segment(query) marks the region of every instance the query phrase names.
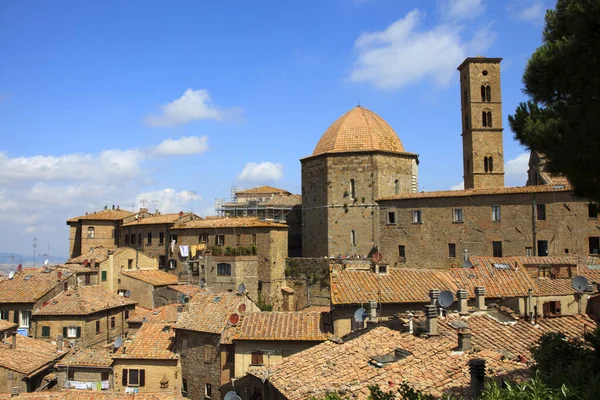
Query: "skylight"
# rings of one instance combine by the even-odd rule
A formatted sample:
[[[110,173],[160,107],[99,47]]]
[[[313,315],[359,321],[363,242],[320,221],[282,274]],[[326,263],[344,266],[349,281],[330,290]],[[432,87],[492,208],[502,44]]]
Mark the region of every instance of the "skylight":
[[[406,358],[413,353],[399,348],[398,347],[395,351],[387,354],[374,356],[370,359],[369,363],[377,367],[381,368],[384,364],[388,364],[394,362],[399,361]]]
[[[24,280],[27,281],[31,279],[32,277],[32,275],[28,275],[24,277]]]
[[[511,269],[510,265],[509,264],[501,263],[494,263],[493,266],[497,269]]]

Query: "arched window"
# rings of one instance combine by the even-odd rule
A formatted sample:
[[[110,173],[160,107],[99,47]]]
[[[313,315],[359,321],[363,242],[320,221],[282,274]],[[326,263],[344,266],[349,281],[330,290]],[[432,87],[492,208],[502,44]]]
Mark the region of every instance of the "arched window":
[[[483,127],[492,127],[492,115],[491,111],[487,110],[484,110],[482,113],[482,123]]]
[[[399,194],[400,192],[400,184],[398,179],[396,179],[394,183],[395,186],[394,191],[395,194]]]
[[[356,232],[355,230],[351,230],[351,244],[352,246],[356,246]]]
[[[354,179],[350,179],[350,194],[351,198],[355,199],[356,197],[356,188],[355,181]]]
[[[481,86],[481,101],[484,102],[490,102],[491,100],[491,89],[489,85],[487,84],[485,84]]]
[[[484,159],[484,170],[486,173],[490,173],[493,172],[493,157],[491,156],[485,156]]]

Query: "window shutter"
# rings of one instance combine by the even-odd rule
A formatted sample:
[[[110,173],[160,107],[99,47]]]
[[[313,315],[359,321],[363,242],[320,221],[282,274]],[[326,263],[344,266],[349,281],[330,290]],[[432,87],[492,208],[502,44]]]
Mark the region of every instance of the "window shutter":
[[[123,369],[122,372],[122,386],[127,386],[128,369]]]
[[[63,327],[63,338],[65,338],[66,340],[67,336],[67,327]]]
[[[79,338],[81,337],[81,327],[77,327],[76,330],[76,337]]]
[[[559,301],[555,301],[555,313],[558,315],[562,314],[561,313],[561,302]]]
[[[144,369],[140,369],[139,374],[139,386],[141,387],[145,386],[145,371]]]

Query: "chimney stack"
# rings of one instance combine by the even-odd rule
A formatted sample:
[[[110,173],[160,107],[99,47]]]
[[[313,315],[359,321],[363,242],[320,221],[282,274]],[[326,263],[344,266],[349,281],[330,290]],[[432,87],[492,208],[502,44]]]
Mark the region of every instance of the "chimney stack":
[[[62,352],[63,350],[63,337],[62,335],[58,335],[57,338],[57,350],[58,352]]]
[[[370,300],[369,303],[370,320],[373,322],[376,320],[377,316],[377,302],[374,300]]]
[[[472,334],[468,328],[465,328],[458,332],[458,351],[470,351],[472,348],[471,342],[471,338]]]
[[[425,308],[426,321],[426,325],[427,335],[434,336],[438,335],[437,324],[437,317],[438,315],[437,306],[433,305],[426,305]]]
[[[477,399],[480,395],[484,388],[485,372],[485,360],[481,359],[471,359],[468,364],[470,369],[471,383],[471,395],[472,399]]]
[[[183,304],[179,304],[177,307],[177,323],[180,320],[182,313],[184,309],[184,305]]]
[[[14,350],[16,349],[17,345],[17,333],[15,332],[12,333],[12,338],[11,349]]]
[[[429,294],[431,302],[430,304],[436,306],[437,306],[437,301],[439,297],[440,293],[440,290],[438,289],[430,289]]]
[[[486,292],[485,287],[481,286],[477,286],[479,287],[475,287],[476,304],[476,308],[479,310],[484,310],[486,309],[485,302],[485,298]]]
[[[459,289],[456,295],[458,299],[458,310],[460,315],[467,315],[469,314],[468,309],[467,298],[468,300],[468,293],[466,289]]]

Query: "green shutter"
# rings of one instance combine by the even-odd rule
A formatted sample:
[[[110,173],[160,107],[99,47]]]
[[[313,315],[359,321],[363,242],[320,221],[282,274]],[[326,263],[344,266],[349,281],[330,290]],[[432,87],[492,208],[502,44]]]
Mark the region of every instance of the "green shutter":
[[[67,327],[63,327],[63,338],[65,338],[66,340],[67,336]]]
[[[42,337],[50,337],[50,326],[42,326]]]
[[[76,330],[76,337],[79,338],[81,337],[81,327],[77,327]]]
[[[106,281],[107,279],[107,271],[101,271],[101,279],[102,281]]]

